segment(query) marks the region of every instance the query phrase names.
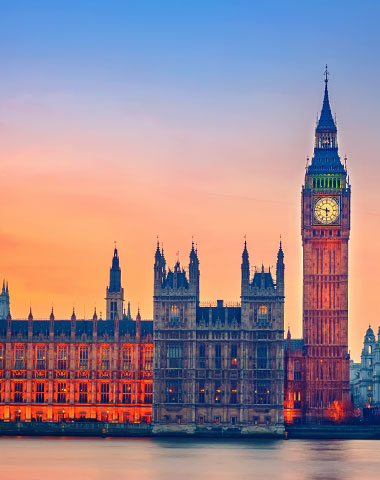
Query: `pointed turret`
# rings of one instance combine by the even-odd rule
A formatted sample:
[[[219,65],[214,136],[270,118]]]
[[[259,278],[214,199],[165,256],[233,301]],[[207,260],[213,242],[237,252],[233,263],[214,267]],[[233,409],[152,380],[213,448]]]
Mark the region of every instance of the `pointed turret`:
[[[53,310],[53,306],[52,305],[51,313],[49,319],[49,334],[50,338],[53,338],[54,336],[54,326],[55,318]]]
[[[138,307],[138,312],[136,318],[136,337],[140,338],[141,336],[141,317],[139,308]]]
[[[0,295],[0,319],[6,319],[8,314],[10,310],[10,304],[9,297],[8,282],[6,283],[4,278],[3,283],[2,291]]]
[[[110,269],[110,280],[109,285],[106,289],[106,320],[114,320],[117,314],[120,320],[122,316],[123,312],[124,290],[121,285],[121,271],[119,263],[118,251],[115,245],[112,261],[112,265]]]
[[[116,293],[120,292],[121,288],[121,270],[119,264],[119,260],[117,248],[115,246],[114,251],[114,253],[112,261],[112,266],[110,270],[110,277],[109,292],[112,293]]]
[[[323,103],[321,112],[317,127],[315,132],[324,132],[328,131],[337,133],[337,129],[332,115],[329,101],[328,90],[328,75],[327,66],[326,64],[325,79],[325,87]]]
[[[94,309],[94,312],[92,320],[92,328],[93,326],[92,333],[93,341],[96,341],[97,337],[97,328],[98,318],[96,310],[96,306]]]
[[[245,239],[244,243],[244,247],[242,255],[241,274],[241,294],[243,295],[249,288],[250,275],[250,271],[249,256],[247,248],[247,243]]]
[[[307,174],[312,174],[317,175],[311,181],[310,185],[314,188],[339,188],[344,186],[345,179],[340,176],[345,173],[345,169],[341,161],[338,153],[337,132],[337,128],[331,112],[328,89],[328,73],[326,65],[325,78],[325,86],[323,104],[319,120],[315,132],[315,142],[314,153],[311,164],[307,166]],[[334,177],[331,175],[337,175]]]
[[[28,317],[28,337],[30,340],[33,336],[33,318],[31,306],[30,307],[30,311]]]
[[[12,318],[10,313],[9,311],[6,318],[7,322],[7,333],[6,333],[8,340],[11,336],[11,332],[12,334],[11,327],[11,322]]]
[[[73,310],[71,318],[71,338],[73,342],[75,340],[76,330],[76,316],[75,311],[73,306]]]
[[[197,303],[199,303],[199,279],[200,275],[199,266],[199,261],[198,257],[197,252],[194,247],[194,241],[192,241],[192,247],[191,249],[189,259],[190,257],[189,268],[189,284],[190,288],[194,289],[195,294],[197,299]]]
[[[161,246],[161,252],[160,247],[159,241],[157,241],[157,248],[155,253],[154,274],[154,295],[158,295],[161,287],[162,287],[164,282],[166,278],[166,262],[165,260],[163,246]]]
[[[279,249],[277,254],[276,273],[276,280],[277,290],[280,294],[284,295],[284,272],[285,268],[284,261],[284,254],[282,248],[282,241],[280,237],[280,242]]]

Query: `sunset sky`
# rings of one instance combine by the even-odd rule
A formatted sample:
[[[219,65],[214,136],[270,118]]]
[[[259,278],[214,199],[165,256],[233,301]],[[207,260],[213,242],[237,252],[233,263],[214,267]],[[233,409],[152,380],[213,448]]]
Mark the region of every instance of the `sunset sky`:
[[[104,298],[115,239],[119,250],[126,299],[131,301],[133,316],[139,305],[143,318],[152,318],[153,262],[157,234],[163,243],[168,264],[175,263],[177,250],[182,263],[187,264],[192,238],[197,242],[201,269],[201,300],[239,301],[241,255],[245,233],[252,265],[274,266],[281,233],[286,263],[286,299],[285,326],[290,325],[294,337],[302,335],[302,250],[300,232],[300,197],[307,155],[312,156],[315,122],[322,105],[324,67],[329,64],[331,109],[337,116],[339,149],[342,159],[346,153],[352,191],[352,221],[349,282],[350,287],[349,344],[353,358],[359,360],[363,336],[370,322],[376,333],[380,322],[379,294],[380,280],[380,162],[379,157],[380,125],[379,2],[375,1],[195,1],[94,1],[26,1],[2,0],[0,6],[0,181],[1,202],[0,245],[0,276],[9,281],[12,318],[26,317],[31,303],[34,317],[48,318],[53,303],[56,318],[68,318],[74,305],[79,318],[92,316],[94,306],[105,312]]]

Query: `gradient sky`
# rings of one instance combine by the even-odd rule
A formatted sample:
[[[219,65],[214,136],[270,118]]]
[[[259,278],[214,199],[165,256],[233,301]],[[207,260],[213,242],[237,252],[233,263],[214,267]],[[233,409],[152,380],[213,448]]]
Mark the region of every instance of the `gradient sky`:
[[[0,275],[9,281],[12,317],[26,317],[31,303],[35,317],[47,318],[53,302],[56,318],[68,318],[74,305],[79,318],[92,316],[94,305],[104,313],[104,297],[115,239],[119,249],[126,299],[131,301],[134,316],[139,304],[144,318],[152,317],[153,259],[157,233],[163,241],[168,264],[174,264],[177,250],[181,261],[187,264],[192,235],[198,244],[201,269],[201,300],[240,300],[240,269],[243,238],[246,233],[251,265],[275,265],[280,233],[283,239],[286,267],[286,327],[289,323],[294,337],[302,334],[302,253],[300,231],[300,196],[307,154],[312,156],[316,116],[322,106],[324,64],[329,64],[331,108],[337,115],[340,154],[347,154],[352,193],[352,234],[350,244],[350,349],[355,360],[359,358],[364,332],[370,322],[376,333],[379,325],[380,231],[379,147],[380,117],[380,31],[378,26],[380,3],[376,1],[188,1],[2,0],[0,4],[0,169],[1,214],[0,233]]]

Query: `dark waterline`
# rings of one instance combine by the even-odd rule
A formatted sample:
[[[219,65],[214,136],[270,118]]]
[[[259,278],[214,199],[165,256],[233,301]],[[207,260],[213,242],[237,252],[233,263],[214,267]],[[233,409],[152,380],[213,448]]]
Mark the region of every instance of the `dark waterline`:
[[[380,478],[380,442],[371,440],[321,441],[289,440],[208,440],[132,438],[121,439],[32,437],[7,438],[3,437],[0,441],[0,480],[40,480],[46,478],[57,480],[93,479],[174,480],[206,479],[210,480],[239,479],[312,480],[372,480]]]

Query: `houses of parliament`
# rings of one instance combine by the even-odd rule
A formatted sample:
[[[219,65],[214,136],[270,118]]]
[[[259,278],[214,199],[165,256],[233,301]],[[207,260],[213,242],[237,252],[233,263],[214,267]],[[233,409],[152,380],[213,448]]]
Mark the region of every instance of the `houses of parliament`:
[[[318,421],[327,416],[333,405],[349,402],[348,307],[348,243],[350,231],[350,189],[346,169],[339,156],[336,124],[331,113],[326,69],[323,105],[315,133],[314,155],[307,168],[301,195],[302,208],[301,225],[303,252],[303,339],[292,339],[289,330],[284,340],[285,266],[281,241],[277,253],[275,273],[263,267],[251,275],[250,261],[247,243],[243,245],[241,267],[241,295],[239,304],[229,305],[220,300],[205,306],[200,301],[200,261],[196,247],[191,244],[188,267],[184,268],[178,262],[168,269],[162,246],[157,242],[153,268],[153,319],[131,318],[129,304],[126,312],[117,248],[113,253],[109,284],[106,289],[106,316],[100,319],[95,310],[91,320],[77,319],[74,310],[70,319],[56,319],[52,308],[49,320],[34,318],[31,309],[27,320],[12,319],[10,308],[10,290],[5,282],[0,297],[0,422],[59,422],[150,423],[153,433],[172,433],[195,434],[210,431],[238,431],[242,435],[266,434],[283,435],[285,423]]]

